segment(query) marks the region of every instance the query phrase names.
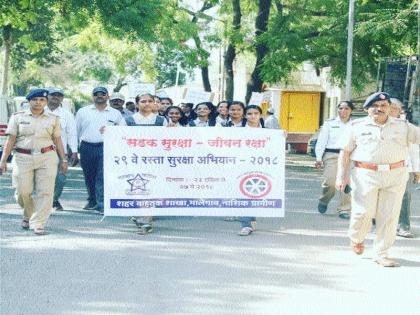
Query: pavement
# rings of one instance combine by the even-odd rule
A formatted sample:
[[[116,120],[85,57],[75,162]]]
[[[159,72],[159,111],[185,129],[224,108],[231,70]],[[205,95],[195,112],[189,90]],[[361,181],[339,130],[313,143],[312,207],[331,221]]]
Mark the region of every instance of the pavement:
[[[313,158],[305,155],[287,155],[286,179],[286,216],[278,219],[258,218],[257,231],[248,237],[238,237],[239,222],[225,222],[222,218],[196,217],[156,218],[154,232],[146,236],[137,235],[135,226],[126,218],[111,217],[101,221],[101,215],[81,210],[86,200],[86,193],[80,168],[72,168],[61,201],[66,211],[52,213],[47,227],[51,234],[39,237],[20,229],[21,211],[14,201],[9,173],[0,177],[0,226],[1,230],[0,263],[0,314],[67,314],[71,315],[110,314],[308,314],[420,314],[420,192],[414,194],[412,212],[412,231],[418,236],[414,239],[397,238],[391,253],[401,264],[401,268],[383,268],[372,262],[372,242],[374,231],[368,236],[366,253],[360,257],[351,252],[347,235],[348,221],[340,219],[335,211],[336,199],[331,203],[326,215],[319,214],[316,209],[322,173],[313,167]]]

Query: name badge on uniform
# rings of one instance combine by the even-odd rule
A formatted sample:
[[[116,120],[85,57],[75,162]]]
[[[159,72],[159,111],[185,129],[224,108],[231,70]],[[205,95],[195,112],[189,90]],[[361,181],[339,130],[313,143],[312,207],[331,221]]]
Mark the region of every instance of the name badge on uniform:
[[[22,124],[27,125],[32,124],[30,122],[22,121],[23,122],[19,122],[19,124]]]
[[[340,126],[331,126],[331,128],[340,128]]]
[[[368,133],[361,133],[362,136],[368,135],[372,135],[372,133],[370,132],[366,132]]]

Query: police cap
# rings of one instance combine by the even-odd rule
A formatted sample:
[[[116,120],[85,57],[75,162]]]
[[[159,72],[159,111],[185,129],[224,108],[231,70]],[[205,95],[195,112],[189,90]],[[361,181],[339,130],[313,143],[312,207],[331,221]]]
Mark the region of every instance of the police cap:
[[[48,90],[43,88],[37,88],[33,89],[27,94],[26,98],[29,102],[32,98],[39,97],[45,97],[45,99],[48,95]]]
[[[98,86],[100,87],[95,87],[92,92],[93,96],[94,95],[99,92],[101,92],[105,94],[108,94],[108,92],[107,88],[106,88],[102,86]]]
[[[390,99],[390,95],[388,93],[384,92],[377,92],[375,93],[374,93],[368,97],[363,105],[363,108],[366,109],[371,106],[374,102],[379,101],[387,100],[389,103]]]

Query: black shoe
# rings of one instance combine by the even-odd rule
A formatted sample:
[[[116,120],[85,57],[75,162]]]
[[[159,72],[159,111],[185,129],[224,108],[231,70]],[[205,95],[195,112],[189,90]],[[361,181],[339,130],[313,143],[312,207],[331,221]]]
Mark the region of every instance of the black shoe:
[[[322,214],[324,214],[327,210],[327,205],[326,205],[319,203],[318,206],[318,211]]]
[[[149,224],[144,224],[140,226],[138,231],[137,234],[141,235],[145,235],[151,233],[153,230],[152,226]]]
[[[105,213],[104,212],[104,208],[101,206],[95,205],[92,210],[96,211],[101,214]]]
[[[96,208],[96,203],[92,203],[90,202],[86,204],[83,208],[85,210],[94,210],[95,206]]]
[[[349,220],[350,218],[350,214],[347,212],[340,212],[339,214],[339,218]]]
[[[139,222],[136,217],[131,217],[130,220],[135,223],[138,228],[142,228],[140,227],[144,224],[140,222]]]
[[[56,211],[62,211],[64,210],[62,206],[59,201],[54,201],[53,204],[53,209],[54,207]]]

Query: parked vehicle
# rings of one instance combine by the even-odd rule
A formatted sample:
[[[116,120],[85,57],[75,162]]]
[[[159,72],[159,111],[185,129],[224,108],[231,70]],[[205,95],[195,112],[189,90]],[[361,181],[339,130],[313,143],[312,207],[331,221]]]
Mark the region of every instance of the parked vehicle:
[[[6,135],[5,134],[7,127],[8,122],[10,117],[13,113],[17,111],[17,108],[14,101],[4,96],[0,96],[0,157],[1,157],[6,139]]]
[[[308,141],[307,150],[307,154],[312,155],[310,156],[315,157],[315,148],[319,134],[320,130],[318,130],[315,134],[314,133]]]

